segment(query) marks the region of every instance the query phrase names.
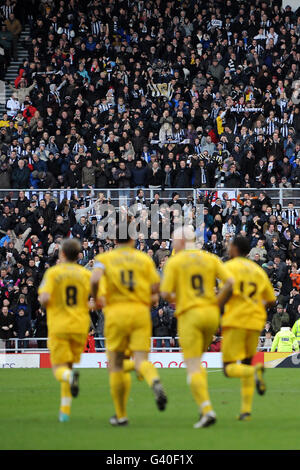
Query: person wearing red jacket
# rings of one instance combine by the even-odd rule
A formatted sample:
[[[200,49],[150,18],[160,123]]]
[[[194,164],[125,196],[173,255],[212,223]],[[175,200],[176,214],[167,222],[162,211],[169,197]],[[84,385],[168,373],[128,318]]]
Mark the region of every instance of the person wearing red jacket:
[[[33,250],[37,250],[40,247],[42,247],[42,243],[41,242],[38,238],[37,235],[33,235],[25,242],[25,246],[28,247],[29,253],[30,254],[31,254]]]
[[[95,353],[96,351],[95,347],[94,330],[91,330],[89,333],[87,340],[87,342],[84,351],[86,353]]]
[[[29,101],[26,101],[24,102],[25,108],[22,114],[23,116],[27,121],[29,123],[37,110],[38,109],[31,105]]]
[[[220,352],[221,348],[221,343],[220,339],[214,336],[213,338],[213,342],[211,344],[209,348],[209,352]]]
[[[25,69],[23,68],[22,67],[19,71],[19,73],[14,82],[15,86],[15,88],[18,88],[19,85],[22,78],[23,78],[24,81],[23,73],[24,75]]]

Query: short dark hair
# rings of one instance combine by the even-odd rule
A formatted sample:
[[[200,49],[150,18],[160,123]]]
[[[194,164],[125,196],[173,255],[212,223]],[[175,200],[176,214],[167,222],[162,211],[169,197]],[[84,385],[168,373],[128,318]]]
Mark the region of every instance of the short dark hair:
[[[66,257],[68,261],[72,262],[76,261],[81,250],[81,243],[79,240],[72,238],[74,239],[66,239],[62,241],[61,248],[62,251]]]
[[[232,243],[238,250],[238,251],[241,256],[247,256],[250,250],[250,245],[249,240],[245,237],[239,235],[235,237]]]

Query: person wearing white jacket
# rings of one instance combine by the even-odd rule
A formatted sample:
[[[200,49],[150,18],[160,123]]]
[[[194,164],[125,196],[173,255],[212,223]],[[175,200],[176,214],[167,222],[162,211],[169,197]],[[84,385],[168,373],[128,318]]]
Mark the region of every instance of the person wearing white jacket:
[[[20,103],[15,94],[13,94],[8,100],[6,105],[7,113],[9,117],[15,117],[19,111],[21,106],[20,107]]]

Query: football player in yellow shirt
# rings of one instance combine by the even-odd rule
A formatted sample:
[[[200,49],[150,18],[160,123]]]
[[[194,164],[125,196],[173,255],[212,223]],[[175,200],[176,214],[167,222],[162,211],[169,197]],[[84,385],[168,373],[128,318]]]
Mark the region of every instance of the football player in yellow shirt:
[[[238,235],[229,246],[229,255],[231,259],[225,263],[226,268],[230,273],[234,281],[233,293],[226,305],[222,321],[222,348],[224,368],[224,372],[227,377],[241,378],[241,409],[239,420],[248,421],[251,416],[253,397],[256,382],[257,391],[262,396],[265,392],[266,388],[263,378],[263,364],[251,365],[252,357],[256,354],[259,336],[266,320],[266,307],[273,305],[275,301],[275,294],[267,275],[259,265],[247,258],[250,248],[247,238]]]
[[[206,370],[201,365],[201,357],[212,341],[213,336],[219,327],[220,317],[220,309],[218,304],[221,299],[224,303],[231,291],[232,282],[229,274],[221,260],[213,254],[195,248],[195,235],[192,227],[183,227],[175,230],[173,237],[173,245],[176,251],[176,255],[170,257],[165,266],[161,286],[161,296],[168,301],[176,303],[176,315],[178,319],[178,329],[179,339],[187,369],[188,381],[194,398],[200,410],[200,418],[193,428],[201,428],[209,426],[216,422],[216,415],[212,407],[209,395]],[[216,297],[215,289],[217,278],[224,282],[224,287]]]
[[[119,236],[117,249],[96,256],[91,281],[92,296],[96,301],[97,308],[103,308],[103,293],[98,291],[103,276],[105,280],[105,307],[104,311],[105,319],[104,334],[106,338],[106,347],[108,354],[110,387],[116,415],[110,418],[110,425],[119,426],[128,425],[127,408],[127,403],[129,395],[131,378],[129,373],[124,371],[123,361],[127,350],[132,351],[136,371],[144,378],[153,391],[159,410],[165,410],[167,399],[156,369],[148,360],[148,353],[150,349],[150,340],[152,328],[150,310],[152,296],[158,292],[160,279],[152,259],[146,254],[134,248],[135,241],[129,237],[125,239]]]
[[[90,293],[90,271],[77,264],[78,256],[81,250],[81,243],[75,239],[67,239],[62,242],[59,255],[59,263],[46,271],[38,291],[40,304],[47,309],[48,344],[54,377],[61,383],[61,403],[59,415],[59,422],[69,421],[72,396],[76,397],[79,392],[79,372],[72,369],[74,363],[78,363],[86,343],[90,321],[89,308],[88,304]]]

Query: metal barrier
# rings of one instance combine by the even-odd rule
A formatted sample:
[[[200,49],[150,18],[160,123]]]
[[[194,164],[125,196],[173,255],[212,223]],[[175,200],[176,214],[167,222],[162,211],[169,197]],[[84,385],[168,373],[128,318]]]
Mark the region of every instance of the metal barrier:
[[[200,197],[204,197],[209,193],[218,193],[218,196],[222,198],[222,193],[227,192],[234,204],[239,194],[252,193],[257,196],[264,191],[271,199],[273,204],[279,203],[285,208],[291,200],[296,208],[300,208],[300,188],[236,188],[216,187],[214,188],[171,188],[157,189],[143,188],[145,200],[148,202],[154,199],[154,193],[159,192],[162,201],[170,201],[174,192],[179,193],[181,202],[189,196],[193,196],[194,204],[198,202]],[[105,198],[110,200],[113,205],[118,206],[125,203],[129,204],[131,200],[135,198],[137,193],[137,188],[113,189],[103,188],[95,188],[91,189],[26,189],[14,189],[6,190],[0,189],[0,200],[6,195],[10,195],[13,201],[17,199],[20,191],[24,191],[29,200],[35,194],[40,201],[44,197],[45,193],[50,193],[53,199],[59,204],[63,198],[70,199],[75,196],[89,198],[94,202],[100,193],[104,194]]]
[[[47,347],[41,348],[38,347],[38,342],[42,341],[46,342],[49,338],[26,338],[22,339],[16,338],[11,338],[7,340],[0,340],[3,343],[11,343],[10,347],[4,347],[0,348],[0,353],[30,353],[34,352],[45,353],[49,353],[49,349]],[[180,352],[181,350],[179,343],[179,337],[169,337],[151,337],[151,341],[150,352]],[[105,343],[105,337],[94,337],[95,343],[95,348],[96,352],[106,352]],[[266,338],[261,336],[257,347],[257,351],[266,350],[267,353],[272,347],[266,348],[263,345],[259,346]],[[222,339],[222,337],[217,337],[217,339]]]

